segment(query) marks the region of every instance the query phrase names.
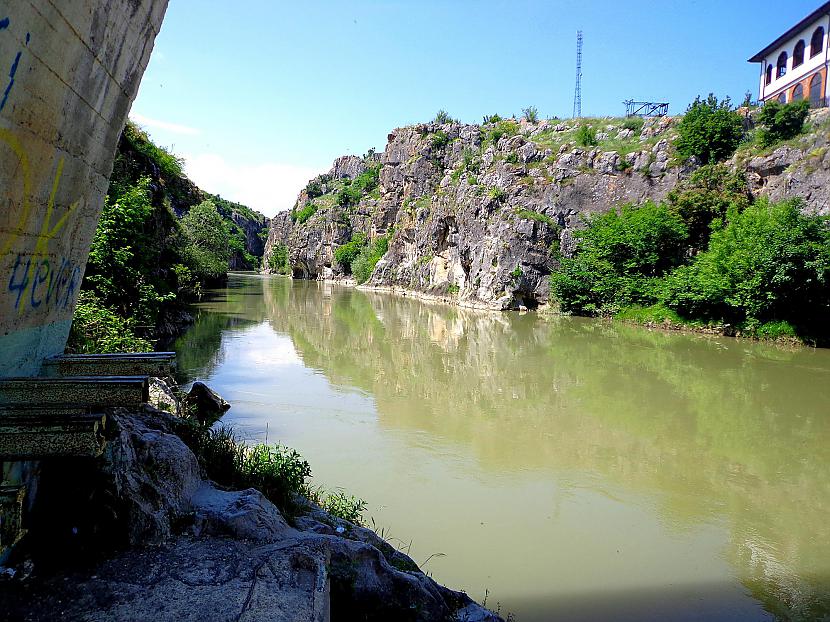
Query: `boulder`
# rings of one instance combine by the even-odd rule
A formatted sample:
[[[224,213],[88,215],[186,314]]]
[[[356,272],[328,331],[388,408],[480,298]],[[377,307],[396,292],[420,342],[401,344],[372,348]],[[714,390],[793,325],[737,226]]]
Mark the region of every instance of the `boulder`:
[[[193,384],[186,398],[187,405],[194,410],[197,418],[203,425],[211,425],[220,418],[231,407],[229,403],[204,383],[196,380]]]

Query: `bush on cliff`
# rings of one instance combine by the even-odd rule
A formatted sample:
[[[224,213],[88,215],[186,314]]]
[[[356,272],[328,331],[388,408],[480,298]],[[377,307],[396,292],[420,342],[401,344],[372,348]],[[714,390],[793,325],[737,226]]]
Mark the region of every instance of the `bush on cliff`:
[[[763,126],[759,132],[759,141],[763,147],[768,147],[780,141],[793,138],[802,132],[804,124],[809,113],[810,104],[808,100],[803,100],[782,104],[775,99],[766,103],[759,114],[758,121]]]
[[[797,199],[772,204],[764,199],[740,211],[735,207],[730,207],[726,226],[713,232],[708,249],[695,257],[690,265],[679,268],[666,281],[665,303],[683,316],[726,322],[751,328],[770,321],[786,321],[798,328],[801,334],[814,335],[827,328],[822,325],[830,314],[830,229],[826,218],[802,215]]]
[[[669,193],[667,200],[670,207],[680,215],[689,230],[689,246],[694,251],[706,249],[712,226],[720,226],[730,206],[735,205],[739,211],[749,205],[750,197],[747,184],[743,174],[731,171],[725,164],[710,164],[700,167],[687,179],[682,181]]]
[[[153,350],[152,342],[137,336],[135,332],[135,321],[131,318],[125,319],[102,303],[92,292],[82,291],[75,310],[67,347],[67,352],[85,354],[98,353],[137,352],[149,352]]]
[[[352,272],[357,282],[361,284],[367,281],[370,277],[377,263],[381,259],[388,249],[389,238],[385,235],[377,238],[368,245],[364,247],[353,261],[351,265]]]
[[[285,244],[279,243],[274,245],[269,260],[269,268],[272,273],[276,274],[287,275],[291,273],[291,271],[288,247]]]
[[[366,237],[364,233],[357,232],[352,235],[350,241],[338,247],[334,253],[334,257],[337,263],[344,269],[345,273],[350,274],[352,270],[352,265],[366,245]]]
[[[593,315],[615,312],[626,305],[639,304],[650,304],[658,298],[659,278],[681,262],[688,231],[680,216],[665,205],[648,202],[639,207],[630,205],[591,218],[586,229],[576,232],[579,243],[574,257],[561,259],[560,269],[551,275],[551,295],[559,304],[563,311]]]
[[[678,153],[685,161],[694,156],[703,164],[719,162],[731,156],[735,151],[743,136],[743,123],[739,114],[732,109],[731,101],[728,97],[720,102],[712,93],[704,101],[698,96],[688,108],[677,128],[679,135],[675,145]]]

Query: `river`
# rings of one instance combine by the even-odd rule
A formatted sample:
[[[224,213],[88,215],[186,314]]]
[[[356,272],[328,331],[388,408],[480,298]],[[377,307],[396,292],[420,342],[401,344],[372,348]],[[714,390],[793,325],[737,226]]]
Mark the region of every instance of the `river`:
[[[549,620],[768,620],[815,619],[830,615],[830,350],[786,347],[740,340],[654,331],[590,319],[472,311],[323,283],[233,273],[226,289],[211,291],[199,308],[196,324],[176,343],[181,379],[206,381],[234,405],[224,418],[246,439],[283,443],[297,449],[312,465],[314,483],[360,496],[368,502],[367,517],[433,577],[522,622]]]

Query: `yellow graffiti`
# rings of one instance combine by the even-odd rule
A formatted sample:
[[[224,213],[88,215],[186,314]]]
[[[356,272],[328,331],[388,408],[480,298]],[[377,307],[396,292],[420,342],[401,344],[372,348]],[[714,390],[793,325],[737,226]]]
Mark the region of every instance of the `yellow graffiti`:
[[[23,288],[18,297],[18,301],[34,283],[39,268],[37,259],[48,257],[50,239],[54,239],[63,228],[72,214],[81,205],[81,200],[76,201],[70,205],[64,214],[53,224],[52,220],[55,214],[55,202],[64,167],[65,157],[59,157],[45,214],[35,246],[23,280]],[[32,210],[32,179],[30,163],[27,155],[17,138],[6,129],[0,127],[0,141],[8,145],[18,158],[23,186],[22,209],[17,225],[10,231],[7,240],[0,247],[0,256],[6,255],[18,239],[25,234]],[[23,305],[17,307],[19,313],[23,313]]]
[[[16,155],[20,166],[22,170],[22,178],[23,188],[22,203],[23,209],[17,227],[10,231],[8,239],[0,248],[0,256],[6,255],[11,248],[16,239],[25,232],[25,226],[32,208],[31,201],[31,175],[28,157],[20,143],[14,135],[8,129],[0,128],[0,140],[8,145]]]

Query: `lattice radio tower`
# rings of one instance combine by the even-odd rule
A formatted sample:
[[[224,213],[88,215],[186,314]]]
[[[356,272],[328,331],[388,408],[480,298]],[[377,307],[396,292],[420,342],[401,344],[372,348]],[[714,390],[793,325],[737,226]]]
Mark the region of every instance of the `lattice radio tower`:
[[[582,115],[582,100],[581,89],[582,67],[582,57],[583,35],[581,30],[577,32],[576,80],[573,110],[573,118],[580,118]]]

